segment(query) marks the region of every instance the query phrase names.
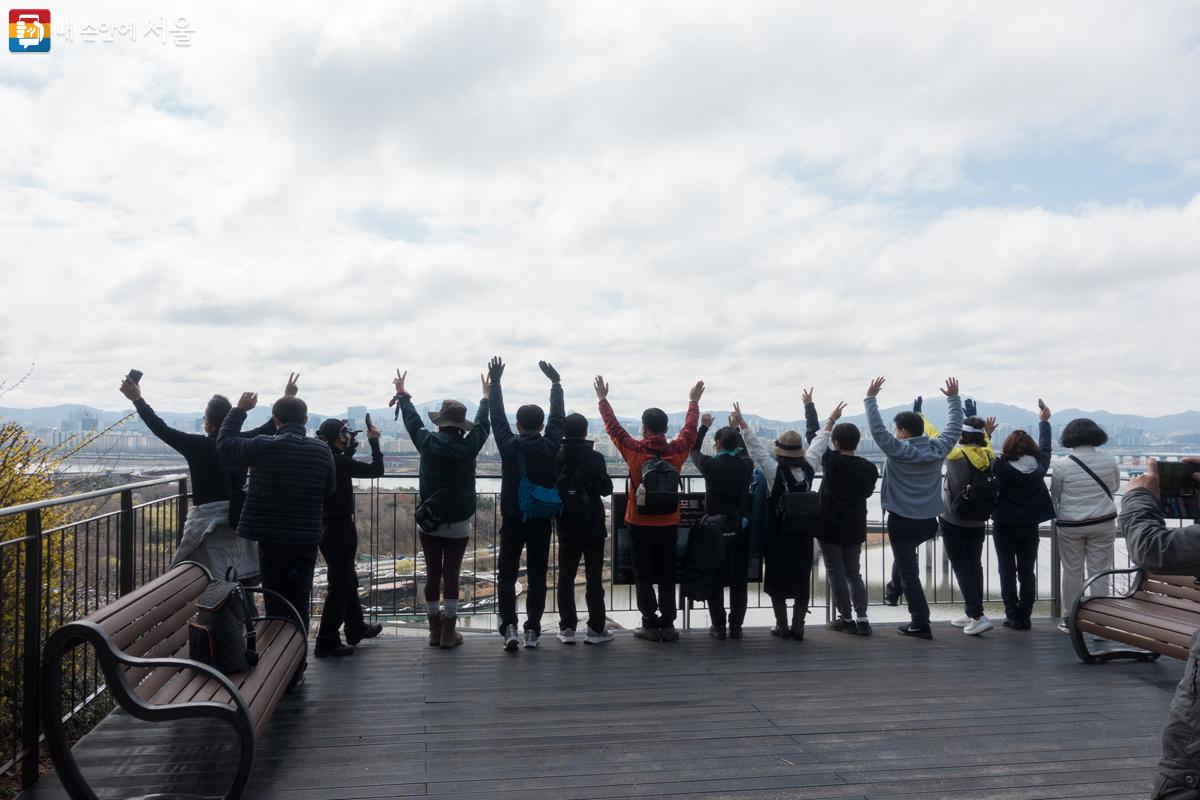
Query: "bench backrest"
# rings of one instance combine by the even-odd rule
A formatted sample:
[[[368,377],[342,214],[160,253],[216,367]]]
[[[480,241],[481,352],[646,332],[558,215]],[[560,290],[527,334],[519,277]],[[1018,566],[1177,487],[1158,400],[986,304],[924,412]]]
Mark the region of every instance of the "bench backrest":
[[[1162,603],[1179,608],[1185,608],[1200,613],[1200,588],[1194,576],[1160,575],[1144,572],[1134,597]]]

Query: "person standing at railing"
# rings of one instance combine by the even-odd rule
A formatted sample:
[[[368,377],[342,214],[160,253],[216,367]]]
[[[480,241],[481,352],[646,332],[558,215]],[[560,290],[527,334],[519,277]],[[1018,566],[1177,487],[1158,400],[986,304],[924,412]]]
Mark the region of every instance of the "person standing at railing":
[[[984,419],[969,413],[963,420],[961,438],[947,456],[942,492],[945,510],[938,519],[943,543],[963,599],[964,614],[950,623],[968,635],[979,635],[994,628],[983,609],[984,583],[982,560],[987,521],[995,510],[996,488],[993,466],[995,454],[990,437],[996,426],[995,418]],[[926,422],[927,434],[932,423]]]
[[[489,396],[492,428],[501,461],[502,474],[500,499],[502,523],[499,535],[498,578],[497,589],[500,632],[506,651],[517,651],[519,644],[515,588],[522,550],[526,552],[527,581],[524,647],[531,650],[538,646],[547,588],[547,577],[553,518],[559,510],[532,500],[531,495],[521,496],[523,490],[533,487],[551,488],[555,486],[557,456],[561,446],[565,416],[563,391],[559,374],[549,363],[540,360],[539,368],[551,382],[548,421],[542,408],[531,404],[519,406],[516,415],[517,435],[513,434],[504,410],[501,380],[505,365],[497,355],[489,364],[490,391]]]
[[[772,630],[772,635],[785,639],[803,640],[805,623],[811,591],[811,577],[814,549],[814,540],[819,520],[810,528],[789,530],[785,524],[783,510],[784,495],[790,492],[806,492],[811,490],[818,456],[811,452],[806,453],[804,434],[791,430],[781,433],[769,451],[744,418],[739,404],[735,402],[732,418],[734,424],[740,429],[749,454],[755,465],[764,475],[767,494],[766,528],[764,546],[765,572],[763,590],[771,599],[776,624]],[[788,599],[793,600],[792,620],[789,626],[787,604]]]
[[[245,468],[231,468],[217,450],[217,433],[232,405],[223,395],[213,395],[206,405],[203,421],[203,434],[188,433],[171,427],[158,416],[143,397],[140,384],[126,375],[119,387],[121,394],[131,401],[144,424],[155,436],[184,457],[189,468],[193,506],[185,521],[182,537],[172,560],[172,567],[183,561],[194,561],[204,565],[214,577],[223,579],[230,574],[247,583],[255,582],[259,575],[258,548],[254,542],[238,536],[236,531],[244,498]],[[274,422],[269,420],[260,428],[240,433],[244,437],[275,434]],[[295,394],[298,375],[289,378],[284,394]]]
[[[348,420],[331,419],[321,422],[316,435],[329,446],[333,454],[336,473],[336,487],[334,493],[325,503],[322,518],[324,533],[319,547],[327,566],[327,588],[314,650],[315,657],[352,655],[357,644],[364,639],[377,637],[382,631],[382,625],[366,623],[358,590],[359,586],[356,565],[358,538],[355,516],[354,478],[365,479],[383,477],[385,470],[383,455],[379,443],[380,431],[368,422],[366,432],[371,455],[370,464],[353,458],[355,439]],[[342,643],[339,631],[344,625],[346,644]]]
[[[1144,570],[1163,575],[1200,575],[1200,524],[1167,528],[1159,502],[1158,462],[1151,458],[1144,474],[1132,479],[1123,498],[1119,521],[1132,561]],[[1192,637],[1184,676],[1177,687],[1162,735],[1162,755],[1153,787],[1152,800],[1196,800],[1200,795],[1200,752],[1195,745],[1200,739],[1200,704],[1197,700],[1197,675],[1200,670],[1200,633]],[[1200,465],[1200,458],[1188,457],[1184,462]],[[1200,473],[1194,473],[1192,478],[1200,483]]]
[[[941,491],[943,465],[947,455],[959,440],[962,429],[962,410],[957,379],[950,377],[941,391],[947,398],[949,413],[947,427],[932,439],[925,433],[925,422],[919,414],[909,411],[898,413],[894,419],[895,433],[888,431],[879,413],[877,396],[886,379],[877,376],[870,384],[864,401],[871,435],[886,457],[881,486],[882,509],[887,513],[887,528],[893,559],[892,579],[885,588],[885,602],[895,606],[901,593],[906,597],[911,623],[899,627],[900,634],[923,639],[932,639],[929,607],[921,584],[918,551],[921,544],[933,538],[937,533],[939,516],[946,511]]]
[[[1060,436],[1060,444],[1070,452],[1052,461],[1051,492],[1057,516],[1057,539],[1062,572],[1061,593],[1063,613],[1067,614],[1084,585],[1086,567],[1088,578],[1113,568],[1117,517],[1114,495],[1120,488],[1120,473],[1116,457],[1098,450],[1108,441],[1107,434],[1090,418],[1078,418],[1068,423]],[[1108,592],[1108,580],[1103,578],[1091,585],[1094,592],[1102,595]],[[1068,632],[1065,615],[1057,627],[1064,633]]]
[[[1054,518],[1054,509],[1045,481],[1051,458],[1051,444],[1050,409],[1043,405],[1039,417],[1039,435],[1037,443],[1026,431],[1015,430],[1005,438],[995,469],[998,490],[998,501],[994,516],[993,543],[996,551],[1002,598],[1005,606],[1005,627],[1029,631],[1036,594],[1036,564],[1040,541],[1039,527],[1041,523]]]
[[[754,465],[742,456],[742,439],[736,427],[727,426],[719,429],[713,438],[715,455],[704,454],[701,449],[705,435],[713,423],[713,415],[705,413],[702,417],[690,458],[705,480],[705,516],[719,518],[727,543],[723,566],[716,571],[706,599],[711,623],[709,635],[719,640],[742,638],[742,628],[747,609],[748,597],[750,489],[753,477]],[[727,616],[724,602],[726,584],[730,586],[730,609]]]
[[[820,521],[817,536],[827,577],[840,618],[827,624],[831,629],[857,635],[871,635],[872,629],[868,617],[868,600],[866,587],[861,574],[861,555],[867,532],[867,502],[873,494],[879,478],[878,468],[871,462],[855,454],[862,435],[857,426],[849,423],[838,423],[846,404],[840,401],[832,411],[819,435],[810,444],[808,455],[822,465],[822,476],[820,488]]]
[[[659,408],[646,408],[642,415],[642,439],[631,436],[619,422],[608,399],[609,386],[600,375],[595,377],[594,386],[598,398],[599,410],[609,436],[627,464],[629,475],[625,521],[629,528],[632,549],[637,605],[643,622],[634,632],[634,636],[643,640],[672,642],[679,638],[673,623],[676,617],[676,554],[680,513],[678,509],[679,475],[696,439],[699,416],[699,402],[704,390],[704,381],[699,381],[692,388],[684,424],[678,436],[668,442],[666,435],[669,425],[667,414]],[[674,511],[660,512],[658,508],[671,505],[671,493],[666,485],[674,481]],[[648,474],[656,484],[653,497],[645,488]]]
[[[246,497],[238,528],[239,535],[258,542],[262,588],[278,593],[299,615],[304,635],[308,636],[310,603],[318,546],[323,536],[322,515],[325,500],[334,494],[336,473],[330,447],[307,435],[307,404],[293,393],[277,399],[272,407],[272,419],[278,432],[273,436],[239,437],[247,413],[257,405],[257,393],[245,392],[224,420],[217,435],[217,447],[231,465],[248,469]],[[270,594],[264,597],[268,616],[291,617],[285,604]],[[290,686],[301,683],[306,663],[301,664]]]
[[[418,518],[424,522],[419,533],[426,569],[425,593],[430,646],[450,649],[462,644],[462,635],[456,631],[460,571],[476,510],[475,472],[477,458],[489,435],[489,380],[481,375],[482,397],[473,423],[466,420],[466,405],[454,400],[444,400],[439,411],[429,413],[430,420],[438,428],[433,433],[427,430],[405,387],[406,372],[397,371],[393,384],[397,393],[391,402],[403,416],[404,424],[420,457]]]

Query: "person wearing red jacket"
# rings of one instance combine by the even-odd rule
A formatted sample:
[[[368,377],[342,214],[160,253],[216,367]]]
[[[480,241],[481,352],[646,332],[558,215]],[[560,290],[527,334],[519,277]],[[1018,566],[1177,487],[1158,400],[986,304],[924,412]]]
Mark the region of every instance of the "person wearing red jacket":
[[[651,641],[675,641],[679,637],[674,625],[676,614],[675,589],[676,583],[675,566],[679,512],[652,515],[639,512],[635,498],[642,480],[642,466],[651,459],[662,459],[680,473],[696,439],[699,414],[699,402],[704,390],[704,381],[697,382],[691,389],[685,422],[677,438],[667,441],[668,416],[659,408],[647,408],[642,415],[642,438],[634,438],[620,424],[607,398],[610,386],[598,375],[594,384],[605,429],[628,466],[628,497],[625,518],[630,530],[637,605],[642,617],[642,625],[634,631],[635,637]]]

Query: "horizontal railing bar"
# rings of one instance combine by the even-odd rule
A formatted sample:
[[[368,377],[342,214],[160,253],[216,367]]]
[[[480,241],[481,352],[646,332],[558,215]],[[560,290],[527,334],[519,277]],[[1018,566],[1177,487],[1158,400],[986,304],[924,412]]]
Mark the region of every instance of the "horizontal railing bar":
[[[163,485],[169,483],[175,483],[188,476],[184,474],[177,474],[153,480],[129,484],[124,484],[113,487],[80,494],[72,495],[8,507],[0,509],[0,518],[36,510],[105,497],[124,491],[140,489]]]

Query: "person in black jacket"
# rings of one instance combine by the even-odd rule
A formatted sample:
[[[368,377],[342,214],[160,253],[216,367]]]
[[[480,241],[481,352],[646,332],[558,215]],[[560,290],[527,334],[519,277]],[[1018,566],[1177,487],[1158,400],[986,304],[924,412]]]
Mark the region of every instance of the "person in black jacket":
[[[1026,431],[1016,430],[1007,436],[994,466],[998,492],[997,508],[993,515],[993,541],[996,552],[1006,618],[1003,625],[1016,630],[1029,630],[1036,593],[1036,562],[1040,541],[1039,524],[1055,516],[1053,504],[1045,480],[1050,465],[1051,451],[1050,409],[1044,406],[1040,413],[1038,443]]]
[[[232,466],[248,469],[246,497],[237,531],[241,536],[258,542],[262,586],[283,598],[266,595],[266,611],[269,616],[289,617],[287,603],[298,613],[306,637],[309,629],[309,607],[318,546],[323,536],[322,517],[324,501],[334,493],[336,472],[330,447],[306,436],[307,406],[300,398],[290,395],[279,398],[272,406],[272,417],[277,429],[277,435],[243,438],[238,435],[247,413],[257,405],[257,394],[246,391],[225,418],[217,435],[217,448]],[[293,686],[302,681],[303,663],[293,679]]]
[[[186,519],[182,538],[172,560],[172,566],[186,560],[202,563],[216,579],[235,576],[244,583],[256,582],[259,572],[257,547],[254,542],[237,536],[236,528],[244,495],[245,469],[232,468],[219,457],[216,442],[219,427],[232,406],[223,395],[213,395],[206,405],[203,421],[204,434],[187,433],[171,427],[157,415],[143,397],[140,384],[125,376],[119,388],[120,392],[132,402],[140,418],[153,434],[184,457],[188,465],[191,483],[192,509]],[[274,422],[269,420],[262,427],[240,434],[245,437],[275,434]],[[284,394],[296,394],[298,375],[291,375]]]
[[[613,636],[606,629],[606,614],[603,569],[607,528],[603,498],[612,494],[613,484],[603,456],[594,450],[594,443],[587,439],[588,421],[582,414],[574,413],[565,418],[563,442],[558,455],[556,484],[563,501],[563,508],[557,519],[558,547],[558,574],[559,640],[567,645],[575,643],[578,621],[575,597],[575,581],[580,560],[584,562],[588,616],[585,644],[601,644],[612,640]]]
[[[355,521],[355,502],[353,480],[357,478],[378,478],[384,474],[384,460],[379,444],[380,431],[368,423],[367,439],[371,452],[371,463],[365,463],[352,458],[354,434],[346,420],[327,419],[319,426],[316,436],[330,447],[334,459],[336,484],[333,495],[326,500],[322,516],[324,532],[319,546],[327,567],[327,588],[314,650],[315,657],[352,655],[356,644],[366,638],[375,638],[382,630],[382,624],[366,624],[358,590],[356,560],[358,539]],[[345,626],[346,644],[341,643],[339,630]]]
[[[749,544],[750,486],[753,474],[753,463],[743,456],[742,438],[736,427],[724,426],[714,434],[714,457],[701,452],[704,437],[714,421],[713,414],[702,414],[695,444],[689,457],[705,479],[705,515],[712,517],[723,517],[722,529],[732,534],[732,547],[726,547],[724,565],[716,571],[706,598],[711,622],[708,635],[719,640],[742,638],[742,629],[747,607]],[[730,585],[730,610],[728,615],[725,608],[725,585]]]
[[[857,426],[847,423],[835,424],[842,414],[846,404],[839,401],[809,449],[820,457],[823,473],[820,489],[820,521],[817,537],[839,618],[827,624],[829,628],[851,634],[870,635],[872,631],[867,614],[867,593],[860,569],[862,547],[866,540],[867,526],[867,501],[873,494],[880,474],[875,464],[855,454],[862,435]]]
[[[519,494],[523,476],[536,486],[551,487],[555,485],[556,462],[561,443],[565,416],[563,392],[558,372],[545,361],[538,362],[540,369],[551,382],[549,421],[541,408],[535,405],[522,405],[516,413],[517,435],[513,434],[504,411],[501,380],[505,366],[497,355],[489,364],[490,391],[489,396],[492,428],[502,464],[500,541],[497,588],[500,631],[506,651],[515,651],[519,646],[515,589],[522,548],[526,551],[527,579],[526,608],[527,618],[524,627],[524,647],[531,650],[537,647],[541,631],[541,618],[544,612],[551,533],[551,518],[530,516],[522,509]]]

